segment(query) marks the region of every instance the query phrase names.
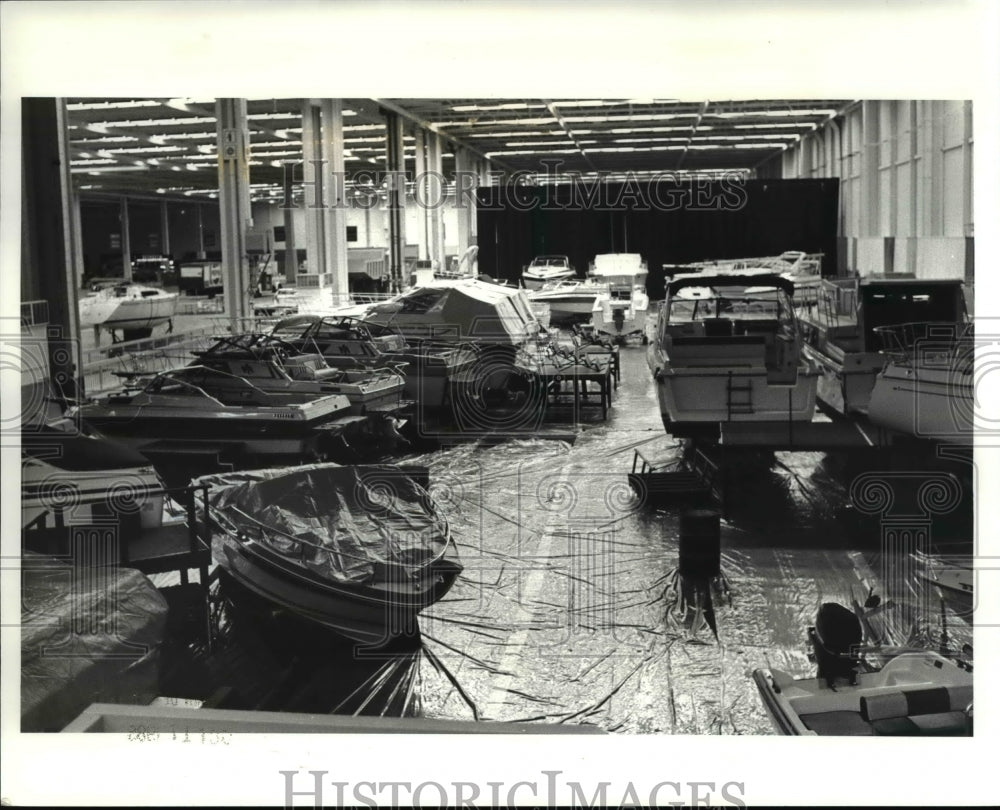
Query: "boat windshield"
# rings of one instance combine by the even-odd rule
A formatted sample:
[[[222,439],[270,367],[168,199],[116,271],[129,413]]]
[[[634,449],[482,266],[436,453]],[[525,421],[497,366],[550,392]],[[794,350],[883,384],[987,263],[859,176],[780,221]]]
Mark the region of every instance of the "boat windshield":
[[[783,291],[771,288],[724,288],[688,287],[681,290],[670,299],[668,314],[670,322],[694,321],[724,317],[749,320],[757,319],[784,320],[790,316],[791,308],[786,295]]]
[[[534,259],[531,264],[534,267],[564,268],[568,266],[568,257],[562,256],[539,256]]]
[[[169,372],[155,376],[142,391],[147,394],[158,394],[176,396],[189,396],[205,398],[217,401],[202,388],[185,378],[183,371],[178,372]]]
[[[214,399],[205,389],[221,386],[230,391],[245,391],[247,396],[264,394],[262,390],[244,378],[210,366],[194,365],[159,375],[152,380],[145,390],[148,393],[161,393],[199,395]]]

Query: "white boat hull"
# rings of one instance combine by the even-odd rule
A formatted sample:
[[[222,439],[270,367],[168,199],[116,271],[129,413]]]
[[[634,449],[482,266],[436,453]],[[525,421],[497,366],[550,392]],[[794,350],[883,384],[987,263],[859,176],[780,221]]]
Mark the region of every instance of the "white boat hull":
[[[870,400],[877,376],[884,366],[885,358],[878,353],[854,352],[841,353],[841,357],[834,358],[811,346],[805,345],[802,352],[819,368],[818,397],[825,405],[842,414],[864,414],[868,412]]]
[[[522,280],[526,288],[533,290],[541,289],[544,285],[549,283],[573,279],[576,273],[571,269],[562,271],[550,272],[542,274],[529,271],[525,271],[522,275]]]
[[[961,445],[972,445],[974,435],[973,426],[975,404],[971,368],[967,373],[946,367],[930,368],[918,364],[890,362],[876,379],[871,393],[868,415],[873,424],[915,437]]]
[[[592,313],[592,323],[597,332],[620,338],[645,332],[648,310],[648,298],[643,294],[636,294],[631,301],[610,299],[603,295],[596,299]]]
[[[812,421],[815,410],[817,375],[809,369],[802,368],[795,384],[773,384],[768,382],[766,371],[733,372],[727,369],[683,369],[661,368],[656,375],[658,400],[664,425],[672,434],[687,425],[703,425],[707,423]]]
[[[165,323],[172,319],[176,312],[178,297],[177,293],[167,293],[157,290],[155,295],[139,296],[128,295],[123,297],[101,294],[80,299],[80,314],[81,326],[99,327],[108,331],[150,329]]]
[[[531,303],[546,304],[549,308],[551,322],[555,323],[568,320],[587,320],[591,317],[595,302],[598,296],[598,291],[594,292],[547,294],[543,292],[531,295]]]

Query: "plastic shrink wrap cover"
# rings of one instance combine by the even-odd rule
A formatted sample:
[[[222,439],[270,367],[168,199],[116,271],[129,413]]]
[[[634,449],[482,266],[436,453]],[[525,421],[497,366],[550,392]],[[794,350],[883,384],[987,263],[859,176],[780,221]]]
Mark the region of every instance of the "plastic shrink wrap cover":
[[[145,575],[134,569],[115,567],[89,568],[26,552],[22,559],[21,682],[21,732],[58,731],[94,702],[148,704],[158,695],[158,647],[164,636],[168,604]]]
[[[203,477],[194,484],[209,486],[210,513],[223,512],[230,521],[257,538],[262,523],[274,530],[266,534],[269,546],[335,582],[364,584],[384,578],[386,567],[402,564],[417,566],[440,555],[448,542],[448,528],[426,491],[407,475],[393,466],[375,465],[348,467],[331,464],[316,464],[291,468],[231,473]],[[214,543],[234,541],[223,534],[215,534]],[[304,548],[288,537],[300,538],[308,543]],[[216,549],[215,557],[224,562],[225,556]],[[247,521],[239,512],[254,518]]]

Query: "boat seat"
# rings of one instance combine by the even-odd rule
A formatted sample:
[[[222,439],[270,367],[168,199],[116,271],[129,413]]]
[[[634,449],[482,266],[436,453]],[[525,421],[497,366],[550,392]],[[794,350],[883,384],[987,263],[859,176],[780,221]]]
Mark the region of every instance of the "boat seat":
[[[964,709],[972,702],[973,690],[971,685],[928,688],[869,696],[862,696],[860,700],[861,716],[871,724],[875,734],[886,736],[961,736],[968,733],[968,724]]]
[[[871,736],[875,734],[872,724],[866,721],[858,711],[832,711],[801,715],[800,719],[806,727],[821,736]]]
[[[706,337],[728,337],[733,335],[734,327],[732,320],[723,318],[711,318],[703,321]]]
[[[739,335],[735,336],[717,335],[713,337],[705,336],[706,337],[695,336],[676,336],[672,338],[673,345],[700,346],[710,346],[717,345],[718,338],[722,337],[729,338],[725,341],[734,345],[764,345],[766,340],[764,335]]]

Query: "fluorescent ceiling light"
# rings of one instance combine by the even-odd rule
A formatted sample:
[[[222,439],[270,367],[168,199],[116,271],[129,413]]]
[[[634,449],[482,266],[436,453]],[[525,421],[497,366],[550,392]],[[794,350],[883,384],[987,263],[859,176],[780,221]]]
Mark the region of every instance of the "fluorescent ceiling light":
[[[134,136],[116,135],[108,135],[108,136],[97,138],[90,138],[72,139],[71,144],[77,146],[102,144],[117,143],[122,143],[139,142],[138,138]]]
[[[561,137],[565,137],[565,131],[560,128],[552,130],[519,130],[498,132],[482,133],[471,133],[465,137],[474,138],[493,138],[497,139],[521,137],[541,137],[546,136]]]
[[[725,118],[723,119],[754,117],[786,117],[825,116],[836,115],[836,110],[827,109],[789,110],[761,109],[763,110],[748,110],[736,112],[709,112],[705,113],[705,118]]]
[[[651,113],[649,114],[628,114],[593,116],[564,116],[564,120],[568,123],[602,123],[625,122],[660,121],[699,117],[697,113]]]
[[[182,152],[184,147],[178,146],[139,146],[135,147],[116,147],[99,150],[103,153],[124,155],[128,154],[147,153]]]
[[[533,150],[504,150],[487,152],[485,157],[490,158],[498,156],[536,155],[540,156],[564,154],[577,154],[579,150],[575,149],[547,149],[543,151]]]
[[[301,156],[301,152],[293,150],[283,150],[261,151],[253,150],[252,154],[254,158],[280,157],[287,156],[291,156],[297,158]],[[345,155],[350,153],[345,149]]]
[[[167,140],[206,139],[214,139],[217,137],[217,133],[213,131],[207,132],[183,133],[166,133],[160,136]]]
[[[544,116],[546,117],[514,119],[492,120],[488,119],[476,120],[467,120],[436,122],[437,128],[460,128],[472,126],[495,126],[500,125],[504,126],[521,125],[533,126],[547,124],[551,124],[557,120],[552,116]]]
[[[541,103],[511,102],[491,105],[466,105],[452,106],[450,109],[456,112],[478,112],[533,109],[544,109],[546,105]]]
[[[196,124],[215,123],[215,117],[188,117],[186,118],[152,119],[138,120],[127,120],[109,121],[93,124],[88,124],[85,128],[91,131],[101,132],[110,127],[114,129],[145,127],[183,126]]]
[[[801,128],[805,123],[776,121],[774,122],[751,124],[731,124],[724,129],[765,129],[788,128]],[[711,130],[716,128],[710,125],[698,127],[701,129],[706,129]]]
[[[575,144],[572,139],[563,137],[562,139],[546,141],[528,141],[506,142],[503,146],[517,148],[517,147],[540,146],[547,146],[563,144]]]
[[[70,112],[89,110],[122,109],[130,109],[146,107],[159,107],[159,102],[152,100],[123,100],[119,101],[84,102],[69,103],[65,106]]]

